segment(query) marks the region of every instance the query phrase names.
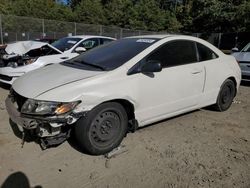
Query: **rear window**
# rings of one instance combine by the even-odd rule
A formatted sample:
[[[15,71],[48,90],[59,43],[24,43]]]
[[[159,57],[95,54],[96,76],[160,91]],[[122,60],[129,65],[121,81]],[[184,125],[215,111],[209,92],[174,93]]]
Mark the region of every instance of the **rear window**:
[[[138,54],[159,40],[160,39],[155,39],[133,38],[127,38],[125,39],[121,39],[93,49],[71,60],[72,62],[76,61],[100,66],[105,68],[105,70],[111,70],[115,69],[119,67]]]

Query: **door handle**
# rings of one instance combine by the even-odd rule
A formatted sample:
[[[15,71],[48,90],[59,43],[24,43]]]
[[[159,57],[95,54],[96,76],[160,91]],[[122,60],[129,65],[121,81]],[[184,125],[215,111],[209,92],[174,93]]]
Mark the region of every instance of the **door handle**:
[[[198,74],[202,72],[202,70],[195,70],[191,73],[194,74]]]

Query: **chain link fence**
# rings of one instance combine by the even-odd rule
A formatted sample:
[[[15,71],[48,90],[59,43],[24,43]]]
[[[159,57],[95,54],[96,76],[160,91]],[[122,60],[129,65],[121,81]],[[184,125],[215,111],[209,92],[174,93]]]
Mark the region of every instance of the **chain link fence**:
[[[57,20],[50,20],[34,18],[0,14],[0,40],[1,44],[15,41],[32,40],[45,38],[54,39],[58,39],[66,36],[77,35],[100,35],[112,37],[119,39],[124,37],[137,35],[148,34],[154,34],[155,32],[144,31],[124,29],[123,28],[106,26],[99,25],[95,25],[80,23],[59,21]]]
[[[81,23],[71,22],[67,22],[55,20],[50,20],[34,18],[9,15],[4,15],[0,14],[0,43],[2,44],[17,41],[29,40],[42,39],[58,39],[66,36],[77,35],[100,35],[113,37],[118,39],[124,37],[140,35],[157,34],[165,34],[168,32],[154,32],[138,30],[123,29],[123,28],[107,26],[87,24]],[[204,39],[208,41],[221,49],[228,50],[236,46],[241,48],[250,41],[250,35],[249,31],[244,33],[184,33],[190,35]]]

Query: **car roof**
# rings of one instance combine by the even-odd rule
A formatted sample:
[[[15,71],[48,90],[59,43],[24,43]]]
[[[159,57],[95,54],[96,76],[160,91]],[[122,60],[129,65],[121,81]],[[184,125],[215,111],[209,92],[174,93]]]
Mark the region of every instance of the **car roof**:
[[[69,36],[66,38],[77,38],[86,39],[95,37],[102,38],[112,39],[115,40],[115,38],[103,36],[93,35],[77,35],[73,36]]]
[[[136,36],[126,37],[129,38],[154,38],[161,39],[173,36],[178,36],[178,35],[164,34],[158,34],[156,35],[146,35]]]

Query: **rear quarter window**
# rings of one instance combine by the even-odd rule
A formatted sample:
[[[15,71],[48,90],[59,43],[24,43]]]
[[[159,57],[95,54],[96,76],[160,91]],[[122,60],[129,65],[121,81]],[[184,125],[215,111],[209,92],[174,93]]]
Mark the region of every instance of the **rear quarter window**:
[[[198,43],[197,42],[197,46],[199,57],[199,61],[205,61],[214,59],[218,58],[218,55],[209,48],[202,44]]]

